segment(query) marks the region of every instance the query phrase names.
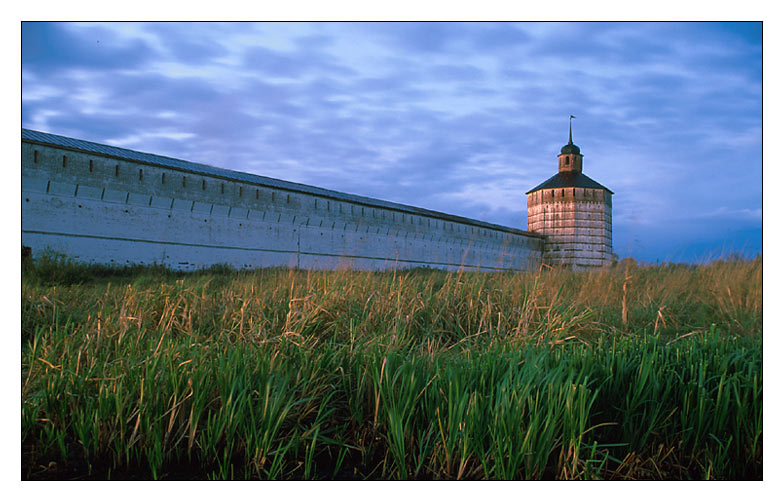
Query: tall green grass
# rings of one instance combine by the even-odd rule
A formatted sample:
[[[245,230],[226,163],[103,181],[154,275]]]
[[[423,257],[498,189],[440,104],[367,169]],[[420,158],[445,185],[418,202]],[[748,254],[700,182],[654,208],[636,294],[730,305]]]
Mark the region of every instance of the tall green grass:
[[[760,479],[762,471],[761,260],[720,262],[699,266],[626,267],[589,274],[556,270],[524,274],[449,273],[421,270],[404,272],[208,271],[184,275],[157,269],[93,269],[65,262],[24,266],[22,290],[22,477],[31,479]]]

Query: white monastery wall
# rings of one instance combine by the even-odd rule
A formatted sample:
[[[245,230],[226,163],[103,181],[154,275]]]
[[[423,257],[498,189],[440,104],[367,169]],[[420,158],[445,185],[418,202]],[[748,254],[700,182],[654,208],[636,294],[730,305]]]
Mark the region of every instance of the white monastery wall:
[[[22,145],[22,241],[37,256],[48,248],[82,262],[124,265],[134,263],[161,264],[178,269],[194,269],[222,263],[238,268],[282,266],[315,269],[354,268],[372,270],[424,266],[449,269],[522,270],[539,267],[545,239],[528,232],[431,211],[289,183],[256,176],[214,169],[218,175],[188,169],[189,163],[168,159],[185,167],[181,169],[23,140]]]

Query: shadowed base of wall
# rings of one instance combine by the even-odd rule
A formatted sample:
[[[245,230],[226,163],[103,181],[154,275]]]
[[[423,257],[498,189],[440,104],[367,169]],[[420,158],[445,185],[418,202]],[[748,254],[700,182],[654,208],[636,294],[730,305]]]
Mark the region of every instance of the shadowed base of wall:
[[[23,244],[32,249],[32,258],[36,259],[46,253],[62,255],[81,263],[124,266],[131,265],[161,265],[178,270],[196,270],[215,265],[227,265],[236,269],[249,269],[271,267],[284,267],[314,270],[384,270],[425,267],[449,270],[499,271],[528,270],[538,265],[539,259],[533,259],[526,268],[513,269],[501,266],[489,263],[471,265],[433,261],[399,260],[377,257],[351,256],[281,250],[221,247],[130,239],[31,231],[23,231]]]

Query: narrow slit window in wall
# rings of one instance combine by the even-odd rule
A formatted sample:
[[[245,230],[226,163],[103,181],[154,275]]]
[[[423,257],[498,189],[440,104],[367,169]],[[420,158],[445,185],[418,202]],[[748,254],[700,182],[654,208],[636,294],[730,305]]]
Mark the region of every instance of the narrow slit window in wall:
[[[290,194],[287,194],[287,204],[290,203]]]
[[[221,183],[221,194],[224,194],[225,192],[225,187],[224,183]]]
[[[93,159],[89,160],[89,172],[93,172],[93,160],[91,160]]]
[[[115,176],[119,176],[119,165],[118,163],[115,167]],[[140,171],[140,180],[141,178],[141,169]]]
[[[185,187],[186,187],[186,178],[184,175],[182,178],[182,186]]]
[[[38,151],[36,150],[34,150],[34,163],[38,163]]]
[[[239,197],[242,197],[243,192],[243,188],[241,185],[239,188]]]
[[[139,180],[142,181],[143,179],[143,170],[141,169],[139,169]]]
[[[571,158],[567,157],[565,159],[565,164],[568,165],[569,165],[570,159]]]
[[[203,179],[202,182],[202,190],[206,190],[206,180]]]
[[[165,184],[165,173],[162,173],[161,182],[163,184]]]
[[[259,197],[259,189],[256,189],[255,193],[255,197],[258,201]]]
[[[63,155],[62,160],[62,167],[67,167],[67,156]]]

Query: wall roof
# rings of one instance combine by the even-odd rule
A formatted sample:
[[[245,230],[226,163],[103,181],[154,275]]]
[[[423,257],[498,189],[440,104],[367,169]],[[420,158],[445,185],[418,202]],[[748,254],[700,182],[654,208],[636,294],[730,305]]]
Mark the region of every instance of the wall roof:
[[[80,152],[88,153],[155,166],[165,167],[187,172],[295,192],[384,209],[393,210],[426,217],[436,218],[453,222],[482,227],[493,230],[533,237],[543,237],[535,233],[473,219],[387,201],[345,193],[253,174],[219,168],[203,164],[86,141],[22,128],[22,141],[57,147]]]
[[[577,173],[573,172],[559,172],[541,184],[533,188],[525,193],[527,194],[544,189],[567,188],[585,188],[602,189],[608,191],[611,195],[613,192],[592,179],[581,172]]]

